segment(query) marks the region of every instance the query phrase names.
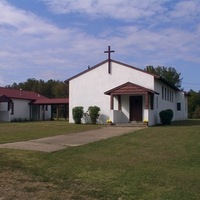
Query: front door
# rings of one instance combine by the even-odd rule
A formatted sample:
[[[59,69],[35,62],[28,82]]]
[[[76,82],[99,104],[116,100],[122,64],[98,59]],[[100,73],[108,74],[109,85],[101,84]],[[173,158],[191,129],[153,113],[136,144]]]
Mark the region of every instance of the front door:
[[[130,121],[142,121],[142,96],[130,96]]]

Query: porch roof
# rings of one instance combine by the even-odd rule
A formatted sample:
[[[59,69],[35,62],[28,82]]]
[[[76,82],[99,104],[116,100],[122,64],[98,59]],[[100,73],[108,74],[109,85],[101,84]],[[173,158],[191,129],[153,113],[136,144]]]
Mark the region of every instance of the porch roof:
[[[67,98],[56,98],[52,99],[38,99],[34,101],[31,102],[31,104],[36,105],[60,105],[69,104],[69,99]]]
[[[6,95],[2,95],[1,97],[0,95],[0,102],[12,102],[12,100],[8,97]]]
[[[125,83],[110,90],[105,92],[104,94],[109,95],[114,95],[131,94],[142,94],[147,92],[150,93],[155,94],[153,93],[158,94],[160,94],[156,92],[147,88],[134,84],[130,82],[126,82],[128,83]]]

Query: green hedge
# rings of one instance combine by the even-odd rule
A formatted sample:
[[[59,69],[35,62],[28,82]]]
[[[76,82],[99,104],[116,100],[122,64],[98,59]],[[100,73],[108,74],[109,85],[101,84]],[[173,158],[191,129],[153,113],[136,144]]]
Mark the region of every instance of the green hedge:
[[[97,118],[99,117],[99,113],[100,109],[98,106],[90,106],[88,109],[89,114],[92,124],[96,124],[97,122]]]
[[[83,112],[83,107],[79,106],[75,107],[72,109],[73,118],[75,122],[75,124],[81,124],[81,120],[83,116],[84,110]]]
[[[170,125],[172,121],[173,115],[173,111],[171,109],[167,109],[162,111],[159,113],[161,123],[164,125]]]

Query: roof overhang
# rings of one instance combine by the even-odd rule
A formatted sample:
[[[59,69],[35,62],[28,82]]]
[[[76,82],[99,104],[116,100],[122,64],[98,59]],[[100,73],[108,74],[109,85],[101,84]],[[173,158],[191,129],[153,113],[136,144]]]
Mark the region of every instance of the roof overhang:
[[[3,95],[1,96],[0,97],[0,102],[12,102],[12,99],[6,96],[7,95]]]
[[[31,102],[32,105],[62,105],[69,104],[69,99],[67,98],[55,98],[53,99],[38,99],[36,100]]]
[[[142,87],[138,85],[134,84],[130,82],[128,82],[126,83],[121,85],[110,90],[105,92],[104,94],[109,95],[125,95],[142,94],[148,93],[155,94],[159,94],[159,93],[144,87]]]

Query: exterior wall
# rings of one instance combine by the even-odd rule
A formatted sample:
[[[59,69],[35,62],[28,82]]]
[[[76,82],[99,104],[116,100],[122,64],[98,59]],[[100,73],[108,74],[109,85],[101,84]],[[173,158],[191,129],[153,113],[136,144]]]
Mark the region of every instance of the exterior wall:
[[[49,105],[47,106],[47,110],[46,108],[46,104],[44,107],[44,111],[43,112],[43,108],[41,105],[40,108],[40,120],[50,120],[51,118],[51,106]]]
[[[143,120],[148,120],[149,126],[160,123],[160,119],[159,115],[160,111],[167,109],[172,109],[174,113],[173,120],[180,120],[187,119],[187,98],[183,92],[175,90],[166,84],[161,81],[156,79],[151,75],[135,69],[113,62],[111,64],[111,74],[108,73],[108,63],[105,63],[95,69],[89,70],[76,78],[70,80],[69,85],[69,122],[73,124],[72,109],[77,106],[83,106],[85,113],[89,106],[99,106],[101,110],[100,112],[99,123],[105,123],[107,119],[111,120],[115,123],[128,123],[130,118],[130,108],[129,97],[132,95],[121,95],[121,110],[118,110],[118,99],[114,96],[114,109],[110,111],[110,96],[103,93],[127,82],[130,82],[154,91],[157,92],[153,97],[154,101],[153,105],[153,109],[150,108],[150,102],[148,110],[145,107],[145,97],[143,94],[143,112],[142,114]],[[177,112],[177,103],[181,103],[181,110]],[[84,120],[85,123],[88,120]]]
[[[101,110],[100,112],[99,123],[105,123],[107,119],[111,119],[110,110],[110,96],[103,94],[107,91],[125,83],[128,81],[139,85],[152,90],[154,89],[154,77],[151,75],[142,72],[119,64],[112,61],[111,66],[111,74],[108,73],[108,63],[103,64],[100,66],[81,75],[76,78],[72,79],[69,83],[69,120],[72,124],[73,120],[72,113],[72,109],[77,106],[83,106],[85,113],[89,106],[99,106]],[[122,106],[123,120],[126,121],[130,118],[126,115],[129,113],[129,105],[123,103],[128,101],[127,97],[123,97],[122,101]]]
[[[14,113],[10,115],[10,121],[18,119],[26,120],[30,120],[30,108],[29,104],[30,100],[13,99],[14,107]]]
[[[155,123],[153,124],[160,123],[160,119],[159,114],[162,110],[170,109],[173,110],[174,115],[172,120],[174,121],[177,120],[183,120],[187,119],[187,106],[188,108],[187,102],[187,98],[182,91],[178,91],[172,88],[158,80],[155,80],[155,88],[154,90],[159,93],[159,95],[155,95],[154,100],[154,112],[151,112],[151,116],[150,117],[152,120],[153,118]],[[177,111],[177,103],[181,103],[181,111]],[[164,89],[164,95],[163,93],[162,89],[163,91]],[[171,91],[171,96],[170,94]],[[166,92],[165,91],[166,88]],[[168,94],[169,92],[169,96]]]
[[[8,103],[6,102],[0,102],[0,112],[4,111],[8,111]]]
[[[10,121],[10,111],[8,109],[8,103],[6,102],[1,102],[0,105],[0,121]]]
[[[31,120],[50,120],[51,118],[51,106],[49,105],[47,106],[47,110],[46,108],[46,104],[44,107],[44,111],[43,108],[41,105],[32,105],[31,108]]]
[[[10,122],[8,121],[23,120],[47,120],[51,119],[51,107],[49,104],[47,111],[46,108],[43,114],[42,106],[37,106],[38,109],[33,114],[33,109],[31,112],[30,104],[29,106],[30,100],[14,99],[12,99],[14,107],[13,111],[14,111],[12,115],[11,110],[8,111],[8,103],[6,102],[1,102],[0,105],[0,121],[5,121]],[[36,115],[31,117],[33,118],[30,118],[31,115]]]
[[[186,95],[182,92],[178,92],[176,95],[176,105],[175,107],[176,111],[175,116],[175,120],[184,120],[188,118],[188,113],[187,100],[187,96],[184,96]],[[177,110],[177,103],[180,103],[180,110]]]

